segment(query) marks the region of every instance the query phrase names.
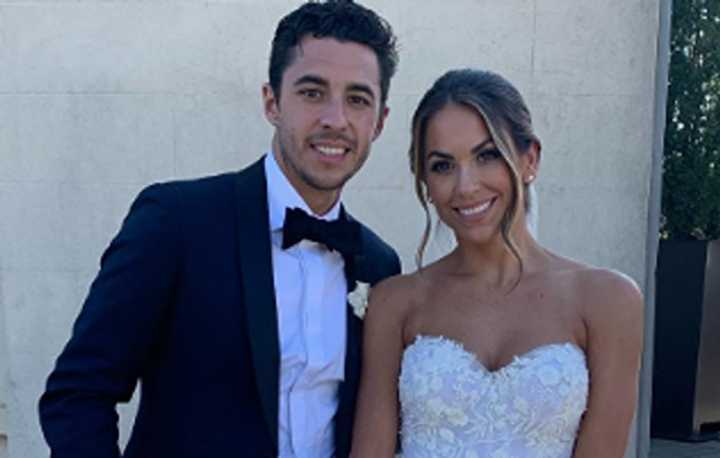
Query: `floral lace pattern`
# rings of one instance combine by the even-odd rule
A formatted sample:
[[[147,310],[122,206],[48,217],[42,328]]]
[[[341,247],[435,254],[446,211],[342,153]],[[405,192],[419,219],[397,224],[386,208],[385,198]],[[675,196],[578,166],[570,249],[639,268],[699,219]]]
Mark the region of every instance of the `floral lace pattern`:
[[[570,458],[579,424],[587,402],[589,377],[584,352],[573,343],[564,343],[543,345],[515,358],[511,363],[495,371],[490,371],[470,352],[457,342],[443,337],[419,336],[404,351],[399,382],[402,419],[402,446],[404,458]]]

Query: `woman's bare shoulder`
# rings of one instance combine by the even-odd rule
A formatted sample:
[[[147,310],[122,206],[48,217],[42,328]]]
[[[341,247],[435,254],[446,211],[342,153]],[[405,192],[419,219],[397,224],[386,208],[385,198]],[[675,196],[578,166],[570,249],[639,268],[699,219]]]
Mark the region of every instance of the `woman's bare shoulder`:
[[[603,268],[592,267],[588,267],[583,269],[578,270],[576,276],[578,285],[587,296],[591,299],[591,303],[599,302],[608,304],[615,303],[642,302],[642,293],[636,282],[628,275],[616,270]]]
[[[636,282],[629,276],[617,270],[598,267],[560,256],[553,255],[553,260],[550,278],[557,280],[555,284],[564,291],[563,295],[573,306],[578,307],[582,314],[589,318],[601,315],[610,319],[621,319],[641,315],[644,301],[641,291]]]
[[[395,304],[409,306],[419,298],[422,297],[420,290],[424,289],[426,280],[418,271],[413,273],[403,274],[389,277],[380,282],[372,288],[370,296],[372,300],[383,303],[388,302]]]
[[[370,294],[370,305],[386,309],[386,313],[393,313],[407,316],[411,311],[424,303],[434,287],[437,287],[437,281],[433,280],[437,275],[435,268],[431,265],[426,268],[420,269],[415,272],[393,276],[385,279],[373,287]]]
[[[393,317],[401,319],[406,315],[413,302],[413,283],[412,274],[402,274],[390,277],[383,280],[371,288],[368,300],[368,310],[374,312],[373,315],[380,316],[386,319]]]
[[[572,289],[593,302],[596,297],[606,302],[612,302],[642,299],[642,294],[636,282],[629,276],[617,270],[598,267],[565,257],[552,254],[553,260],[551,270],[569,282]]]
[[[574,272],[574,289],[578,303],[587,322],[590,327],[602,326],[607,327],[616,327],[618,331],[627,326],[636,327],[641,326],[643,319],[644,299],[641,291],[636,282],[629,276],[617,270],[587,266]]]

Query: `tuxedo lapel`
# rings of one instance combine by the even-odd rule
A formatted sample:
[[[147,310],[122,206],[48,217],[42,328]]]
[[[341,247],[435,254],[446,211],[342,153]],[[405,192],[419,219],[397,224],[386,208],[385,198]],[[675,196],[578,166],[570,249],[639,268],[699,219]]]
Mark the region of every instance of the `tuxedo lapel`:
[[[361,230],[361,235],[359,239],[360,246],[357,254],[344,256],[344,269],[346,278],[348,293],[354,289],[358,274],[357,269],[363,262],[365,255],[363,247],[364,243]],[[341,204],[339,218],[351,222],[357,223],[354,219],[345,209]]]
[[[337,457],[347,457],[350,450],[350,442],[355,410],[357,392],[361,369],[361,355],[362,321],[354,315],[351,305],[347,303],[347,326],[345,372],[345,380],[340,384],[338,394],[339,403],[335,421],[335,441]]]
[[[352,307],[346,299],[346,311],[347,315],[346,324],[346,346],[345,369],[345,381],[341,384],[339,395],[341,409],[347,405],[352,405],[360,373],[360,352],[362,323],[354,314]],[[345,257],[345,270],[348,294],[355,289],[357,280],[362,277],[362,272],[357,270],[362,266],[362,261],[364,258],[364,251],[361,246],[358,254]],[[350,221],[354,221],[352,217],[341,207],[340,217]]]
[[[345,381],[342,386],[343,390],[350,388],[350,394],[353,394],[360,374],[360,355],[362,335],[362,322],[354,315],[352,307],[348,304],[347,307],[347,327],[345,371]],[[341,393],[340,399],[343,400],[346,393]]]
[[[355,385],[359,377],[360,352],[362,323],[355,315],[352,307],[346,299],[347,325],[346,348],[345,373],[345,378],[344,389],[349,384],[354,393]],[[345,270],[348,294],[355,289],[357,280],[367,282],[363,268],[365,256],[364,243],[364,237],[360,236],[360,242],[359,253],[345,258]],[[355,221],[345,208],[341,207],[340,217],[350,221]],[[341,401],[343,398],[341,393]]]
[[[240,173],[237,178],[236,187],[238,206],[238,219],[239,253],[245,308],[247,316],[247,332],[249,337],[256,383],[266,422],[276,449],[278,445],[278,402],[280,357],[277,318],[273,278],[271,246],[268,216],[266,183],[263,158]]]
[[[335,427],[336,456],[345,457],[349,454],[351,434],[355,408],[357,391],[361,368],[362,321],[354,313],[352,307],[346,299],[346,349],[344,382],[340,384],[338,396],[339,403]],[[348,293],[354,290],[357,281],[366,281],[363,270],[365,255],[365,247],[361,246],[358,254],[344,258]],[[354,222],[352,217],[341,207],[340,217]],[[364,237],[360,237],[360,242],[364,244]]]

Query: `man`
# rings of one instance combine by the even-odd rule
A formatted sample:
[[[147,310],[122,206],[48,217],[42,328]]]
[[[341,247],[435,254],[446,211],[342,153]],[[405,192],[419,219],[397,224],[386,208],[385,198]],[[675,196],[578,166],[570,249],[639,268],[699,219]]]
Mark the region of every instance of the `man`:
[[[400,271],[396,253],[346,212],[338,200],[344,183],[362,166],[387,117],[386,97],[397,59],[394,37],[389,26],[375,13],[351,1],[304,4],[280,22],[272,44],[269,82],[262,89],[266,117],[275,128],[271,153],[243,171],[198,180],[154,185],[142,191],[102,260],[101,269],[92,286],[69,341],[50,376],[39,406],[43,431],[55,458],[119,457],[116,403],[129,401],[138,380],[141,386],[139,409],[124,457],[339,457],[348,456],[360,361],[361,322],[348,306],[346,298],[359,282],[372,284]]]

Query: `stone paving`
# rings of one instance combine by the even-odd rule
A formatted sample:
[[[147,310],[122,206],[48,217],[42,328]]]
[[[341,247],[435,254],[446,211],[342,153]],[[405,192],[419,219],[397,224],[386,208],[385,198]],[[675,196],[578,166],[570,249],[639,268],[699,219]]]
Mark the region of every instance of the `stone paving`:
[[[705,442],[692,443],[657,439],[652,439],[649,458],[720,458],[720,440],[716,440]]]

